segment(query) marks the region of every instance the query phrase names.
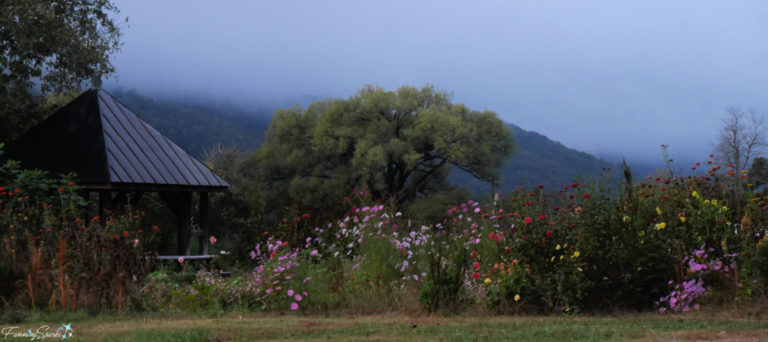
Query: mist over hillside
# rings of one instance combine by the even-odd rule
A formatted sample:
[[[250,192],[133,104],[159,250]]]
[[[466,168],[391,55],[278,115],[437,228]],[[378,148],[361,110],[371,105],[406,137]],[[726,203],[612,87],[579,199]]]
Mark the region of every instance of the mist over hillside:
[[[226,146],[237,145],[241,151],[253,151],[262,143],[274,110],[267,107],[261,107],[251,110],[246,110],[232,103],[212,101],[198,98],[185,100],[181,98],[167,99],[169,98],[158,99],[142,95],[133,90],[117,89],[111,92],[114,97],[132,111],[159,131],[195,157],[202,159],[207,151],[218,144]]]
[[[276,105],[272,104],[251,107],[247,109],[229,102],[197,97],[185,99],[181,96],[156,98],[143,95],[133,90],[116,89],[111,93],[128,108],[187,151],[199,158],[203,158],[206,151],[218,144],[229,146],[235,143],[242,152],[249,152],[258,148],[263,141]],[[539,133],[526,130],[512,123],[507,123],[518,145],[518,149],[499,170],[502,177],[498,191],[510,190],[518,185],[529,186],[543,185],[546,189],[556,189],[565,184],[569,184],[578,178],[595,178],[611,169],[614,176],[618,174],[618,161],[610,162],[587,153],[570,148]],[[479,181],[455,168],[450,178],[452,183],[467,188],[475,194],[491,193],[490,184]],[[629,161],[634,173],[645,175],[654,171],[650,165]]]

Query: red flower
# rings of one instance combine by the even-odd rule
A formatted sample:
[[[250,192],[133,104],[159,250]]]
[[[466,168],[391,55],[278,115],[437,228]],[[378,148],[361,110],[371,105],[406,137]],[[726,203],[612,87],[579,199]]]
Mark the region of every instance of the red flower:
[[[477,270],[479,270],[480,266],[481,265],[477,262],[476,261],[473,265],[473,267]]]
[[[472,254],[472,257],[477,257],[477,254],[475,250],[473,250],[471,254]]]
[[[494,233],[490,233],[489,236],[489,237],[492,241],[495,237],[495,234]]]
[[[524,222],[527,224],[531,224],[532,220],[530,217],[525,217]]]
[[[541,220],[545,220],[547,217],[547,215],[545,214],[543,214],[539,216],[538,219]]]
[[[302,218],[307,219],[311,218],[309,217],[311,216],[307,213],[304,213],[302,216]]]
[[[213,245],[217,242],[217,238],[216,240],[215,236],[211,236],[209,239],[210,243]]]
[[[523,238],[525,241],[528,241],[529,239],[528,235],[524,235]]]
[[[546,234],[547,237],[550,238],[551,238],[553,234],[552,231],[547,231]]]
[[[160,228],[156,225],[153,225],[152,228],[153,231],[158,231],[159,229]]]
[[[509,247],[505,247],[505,251],[507,254],[511,253],[511,249]]]
[[[668,196],[666,195],[662,195],[662,199],[668,199]]]
[[[587,199],[591,198],[591,194],[587,193],[585,193],[584,195],[583,193],[583,198]]]
[[[473,274],[473,279],[479,279],[480,276],[479,273],[475,272]]]
[[[490,218],[489,217],[489,215],[487,214],[483,214],[483,218],[486,219]]]
[[[124,230],[123,235],[124,237],[128,237],[129,236],[129,232],[125,231]]]
[[[58,192],[63,192],[64,190],[64,189],[60,187],[60,188],[57,189]]]

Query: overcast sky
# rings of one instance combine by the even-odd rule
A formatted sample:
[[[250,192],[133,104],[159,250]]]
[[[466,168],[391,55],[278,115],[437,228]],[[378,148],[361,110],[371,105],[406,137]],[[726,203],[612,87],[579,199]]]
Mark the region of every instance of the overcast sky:
[[[130,18],[122,39],[124,46],[113,60],[119,78],[105,85],[132,88],[145,95],[182,93],[213,97],[248,105],[277,102],[281,104],[330,97],[349,97],[364,84],[375,84],[391,90],[403,85],[421,86],[430,83],[453,94],[453,100],[474,109],[495,111],[504,120],[541,133],[570,147],[603,156],[661,161],[660,144],[670,145],[671,155],[679,160],[704,160],[711,150],[727,106],[738,106],[768,114],[768,19],[768,1],[448,1],[444,0],[378,1],[281,1],[115,0],[122,18]]]

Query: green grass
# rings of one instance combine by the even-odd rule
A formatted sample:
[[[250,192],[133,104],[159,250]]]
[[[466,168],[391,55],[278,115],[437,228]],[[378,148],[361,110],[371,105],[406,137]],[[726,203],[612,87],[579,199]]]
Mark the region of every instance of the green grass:
[[[696,313],[685,315],[627,314],[614,316],[576,317],[552,316],[542,317],[520,316],[473,316],[436,317],[395,315],[332,317],[292,315],[229,314],[215,318],[189,315],[155,314],[136,316],[101,316],[72,322],[74,333],[68,341],[175,341],[334,340],[348,341],[365,340],[430,341],[611,341],[624,340],[661,341],[678,339],[689,340],[708,340],[727,339],[738,340],[768,338],[768,321],[752,318],[734,317],[724,313]],[[14,325],[25,329],[45,324],[55,327],[67,322],[37,322]],[[23,340],[8,337],[8,341]],[[0,324],[0,328],[9,326]]]

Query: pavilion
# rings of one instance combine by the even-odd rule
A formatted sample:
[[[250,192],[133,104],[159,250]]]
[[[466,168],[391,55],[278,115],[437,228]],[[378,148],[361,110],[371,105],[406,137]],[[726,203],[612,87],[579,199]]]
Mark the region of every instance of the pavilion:
[[[44,170],[53,175],[75,172],[79,179],[78,183],[87,198],[91,192],[97,192],[100,213],[107,209],[113,210],[128,204],[135,204],[146,192],[156,192],[174,213],[177,220],[177,255],[163,258],[207,259],[211,257],[208,252],[209,219],[208,192],[225,191],[229,186],[223,179],[133,113],[107,92],[98,88],[86,91],[9,145],[4,157],[20,161],[23,168]],[[193,231],[199,235],[199,244],[202,255],[191,256],[190,241],[193,230],[192,219],[194,215],[192,204],[196,192],[199,200],[199,228]]]

